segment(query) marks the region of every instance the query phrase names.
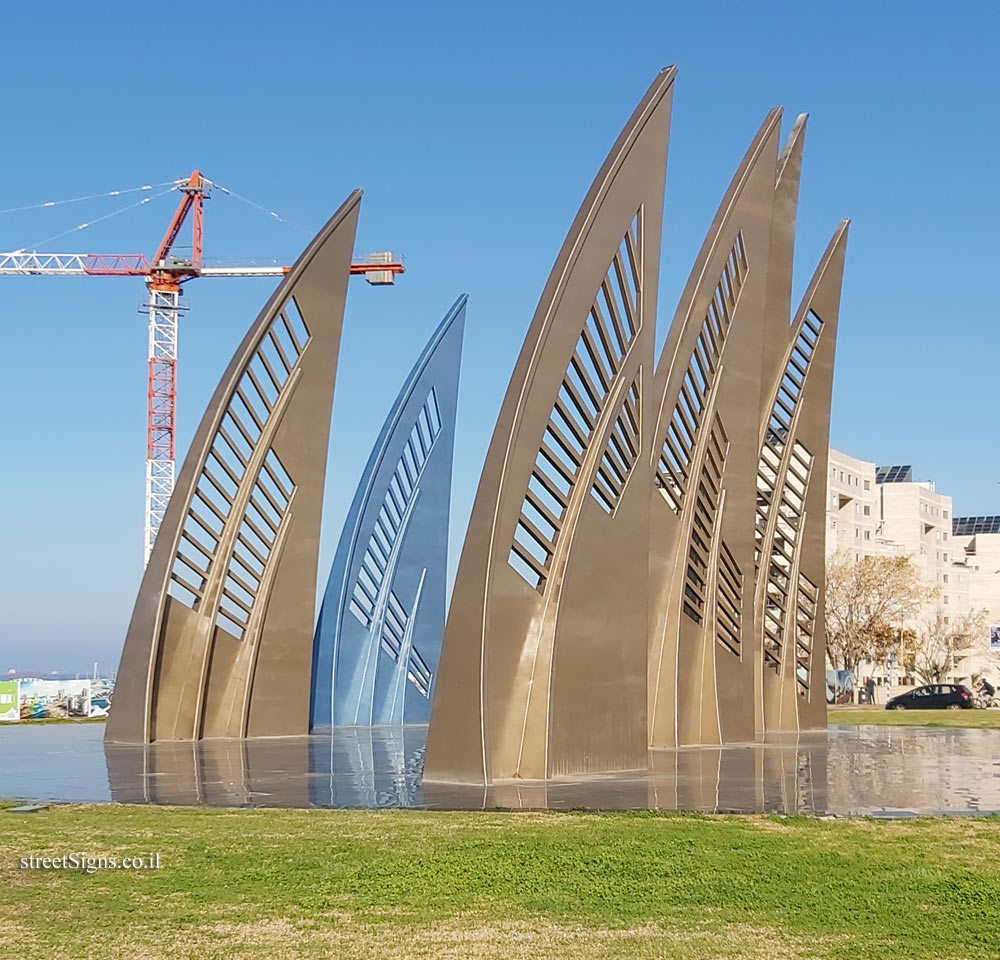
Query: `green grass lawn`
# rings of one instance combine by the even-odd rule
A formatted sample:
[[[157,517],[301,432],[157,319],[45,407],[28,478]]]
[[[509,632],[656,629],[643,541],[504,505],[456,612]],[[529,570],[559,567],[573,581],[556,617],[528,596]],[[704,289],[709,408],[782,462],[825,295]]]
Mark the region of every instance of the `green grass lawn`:
[[[477,960],[654,958],[786,960],[790,958],[996,959],[1000,944],[1000,820],[965,818],[895,821],[634,814],[539,814],[376,812],[131,807],[107,806],[56,807],[30,816],[0,811],[0,943],[11,944],[14,956],[56,958],[272,958]],[[71,854],[125,856],[158,851],[162,869],[139,872],[34,871],[19,869],[20,857]]]
[[[961,727],[988,729],[1000,729],[1000,710],[983,710],[979,709],[959,710],[887,710],[883,707],[830,707],[827,714],[828,724],[870,724],[900,726]]]

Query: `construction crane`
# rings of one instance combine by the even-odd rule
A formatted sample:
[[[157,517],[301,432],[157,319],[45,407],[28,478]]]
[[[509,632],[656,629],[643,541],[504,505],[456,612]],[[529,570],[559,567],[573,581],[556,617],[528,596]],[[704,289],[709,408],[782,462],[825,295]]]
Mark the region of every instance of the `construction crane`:
[[[197,277],[281,277],[291,269],[286,266],[205,266],[203,262],[203,234],[204,202],[216,185],[197,170],[172,186],[183,194],[164,237],[151,258],[140,254],[67,254],[20,250],[0,254],[0,276],[53,276],[144,277],[149,296],[141,311],[148,316],[147,449],[145,483],[144,563],[147,563],[175,483],[175,427],[176,423],[178,318],[188,308],[181,301],[181,285]],[[372,285],[394,284],[395,275],[404,273],[403,259],[390,252],[378,252],[351,263],[350,274],[363,276]],[[191,258],[178,257],[172,252],[188,217],[192,224]]]

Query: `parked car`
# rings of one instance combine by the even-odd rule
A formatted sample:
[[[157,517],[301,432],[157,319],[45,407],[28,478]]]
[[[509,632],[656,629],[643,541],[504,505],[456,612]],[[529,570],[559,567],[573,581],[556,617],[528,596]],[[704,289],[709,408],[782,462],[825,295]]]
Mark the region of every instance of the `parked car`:
[[[886,709],[892,710],[913,709],[959,709],[972,708],[974,704],[972,692],[965,686],[960,684],[929,684],[889,699],[886,704]]]

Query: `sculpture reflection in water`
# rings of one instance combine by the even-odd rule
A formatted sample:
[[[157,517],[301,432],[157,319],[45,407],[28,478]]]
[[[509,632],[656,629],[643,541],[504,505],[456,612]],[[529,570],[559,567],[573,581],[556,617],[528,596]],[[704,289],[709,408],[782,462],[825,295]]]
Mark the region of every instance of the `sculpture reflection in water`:
[[[310,801],[313,806],[336,808],[345,807],[379,808],[414,807],[420,805],[420,780],[427,729],[423,726],[338,728],[331,737],[313,735],[310,753]]]
[[[159,741],[148,745],[104,744],[112,802],[182,805],[305,807],[309,805],[310,742],[305,737],[257,739],[219,739],[195,741]]]
[[[145,746],[105,744],[105,755],[112,801],[116,802],[233,807],[314,807],[343,808],[411,807],[420,805],[419,778],[425,741],[424,728],[370,728],[339,728],[333,736],[160,742]]]
[[[427,727],[417,726],[335,728],[331,733],[291,738],[162,742],[146,745],[104,744],[111,798],[114,802],[221,806],[225,807],[491,809],[652,809],[726,813],[827,813],[828,744],[826,734],[789,735],[787,740],[761,744],[651,751],[649,772],[589,778],[498,784],[488,787],[458,784],[420,783]]]

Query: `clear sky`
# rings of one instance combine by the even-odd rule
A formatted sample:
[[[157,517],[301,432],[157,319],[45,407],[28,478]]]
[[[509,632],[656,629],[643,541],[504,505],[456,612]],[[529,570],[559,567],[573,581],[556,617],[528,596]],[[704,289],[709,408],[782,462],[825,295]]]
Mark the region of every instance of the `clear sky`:
[[[769,107],[784,105],[786,130],[798,112],[810,112],[798,229],[797,294],[841,217],[853,218],[842,307],[831,442],[855,457],[904,464],[954,497],[956,514],[1000,513],[995,376],[1000,335],[996,309],[1000,74],[995,65],[1000,8],[994,3],[590,2],[420,3],[258,2],[150,5],[51,3],[9,5],[2,16],[0,55],[6,79],[0,164],[0,209],[177,179],[195,167],[298,227],[217,193],[205,213],[207,258],[275,258],[289,262],[353,187],[364,187],[357,251],[393,248],[405,252],[408,272],[394,289],[351,283],[338,377],[321,559],[324,582],[342,521],[367,454],[403,377],[432,329],[460,291],[470,294],[453,493],[452,569],[457,559],[485,451],[508,378],[552,261],[598,166],[657,69],[677,63],[665,217],[658,343],[725,187]],[[116,664],[141,572],[147,345],[141,279],[0,279],[0,668],[79,670]],[[273,281],[205,279],[189,284],[179,360],[179,451],[181,456],[236,343],[271,291]],[[48,250],[152,253],[177,199],[174,193],[43,247]],[[0,250],[18,249],[126,205],[127,197],[0,215]]]

